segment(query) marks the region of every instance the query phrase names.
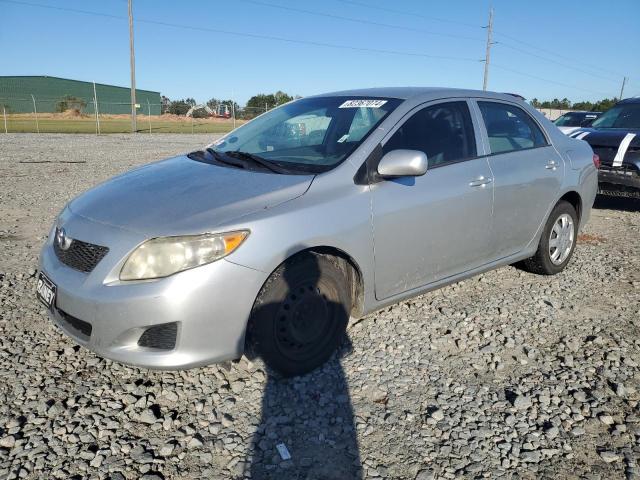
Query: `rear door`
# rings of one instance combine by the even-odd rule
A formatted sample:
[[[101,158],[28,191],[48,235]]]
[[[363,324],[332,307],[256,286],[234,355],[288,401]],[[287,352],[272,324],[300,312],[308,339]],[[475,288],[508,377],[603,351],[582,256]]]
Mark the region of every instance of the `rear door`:
[[[486,157],[478,158],[476,145],[480,138],[476,138],[468,101],[461,100],[434,103],[419,107],[408,114],[383,142],[382,154],[398,149],[420,150],[426,153],[429,162],[427,173],[422,176],[384,180],[371,184],[374,243],[376,298],[384,299],[476,267],[486,262],[491,224],[492,194],[491,172]]]
[[[564,175],[564,162],[549,142],[540,125],[521,107],[507,102],[478,100],[477,103],[484,125],[483,131],[489,150],[488,160],[494,177],[494,210],[491,242],[493,259],[500,259],[522,251],[533,238],[538,228],[548,213],[559,193]]]

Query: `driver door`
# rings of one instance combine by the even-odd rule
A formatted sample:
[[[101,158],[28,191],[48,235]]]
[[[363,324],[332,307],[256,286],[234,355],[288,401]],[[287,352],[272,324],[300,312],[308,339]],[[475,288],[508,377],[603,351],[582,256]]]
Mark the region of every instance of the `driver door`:
[[[418,108],[410,113],[383,143],[383,154],[396,149],[420,150],[426,153],[429,163],[427,173],[422,176],[382,180],[371,184],[375,269],[375,290],[377,299],[382,300],[429,284],[488,263],[489,243],[492,222],[493,182],[492,174],[486,158],[477,156],[475,129],[467,101],[447,101]]]

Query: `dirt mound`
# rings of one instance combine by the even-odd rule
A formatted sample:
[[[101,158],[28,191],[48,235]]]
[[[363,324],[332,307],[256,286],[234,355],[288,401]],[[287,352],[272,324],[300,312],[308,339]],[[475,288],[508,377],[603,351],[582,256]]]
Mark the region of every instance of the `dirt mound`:
[[[60,112],[60,117],[65,118],[86,118],[90,116],[86,114],[83,114],[80,110],[76,109],[68,109],[61,113]]]

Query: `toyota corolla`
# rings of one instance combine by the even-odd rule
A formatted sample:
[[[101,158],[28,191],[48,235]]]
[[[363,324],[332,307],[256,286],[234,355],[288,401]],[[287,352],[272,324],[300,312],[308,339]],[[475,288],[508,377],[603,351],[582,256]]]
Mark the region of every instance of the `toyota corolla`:
[[[237,358],[246,352],[261,356],[268,365],[285,375],[303,374],[325,362],[343,339],[349,317],[358,317],[395,302],[500,266],[517,263],[538,274],[557,274],[565,268],[574,252],[579,228],[587,222],[597,189],[597,157],[586,142],[567,137],[528,104],[511,95],[467,90],[427,88],[380,88],[333,93],[300,99],[265,113],[201,150],[144,166],[114,178],[71,200],[56,219],[41,254],[37,293],[56,325],[72,339],[100,355],[124,363],[159,369],[187,368]]]

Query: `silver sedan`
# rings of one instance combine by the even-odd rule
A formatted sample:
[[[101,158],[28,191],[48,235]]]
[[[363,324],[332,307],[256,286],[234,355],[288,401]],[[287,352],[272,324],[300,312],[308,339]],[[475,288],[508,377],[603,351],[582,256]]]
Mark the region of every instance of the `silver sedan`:
[[[547,275],[561,272],[572,258],[579,228],[588,221],[597,186],[597,159],[586,142],[567,137],[529,105],[511,95],[465,90],[426,88],[383,88],[340,92],[299,99],[264,114],[199,151],[150,164],[109,180],[72,200],[59,215],[42,250],[37,293],[56,325],[77,342],[103,356],[124,363],[160,369],[187,368],[255,354],[283,375],[298,375],[314,369],[328,359],[344,337],[349,316],[358,317],[395,302],[504,265],[517,263],[529,271]]]

